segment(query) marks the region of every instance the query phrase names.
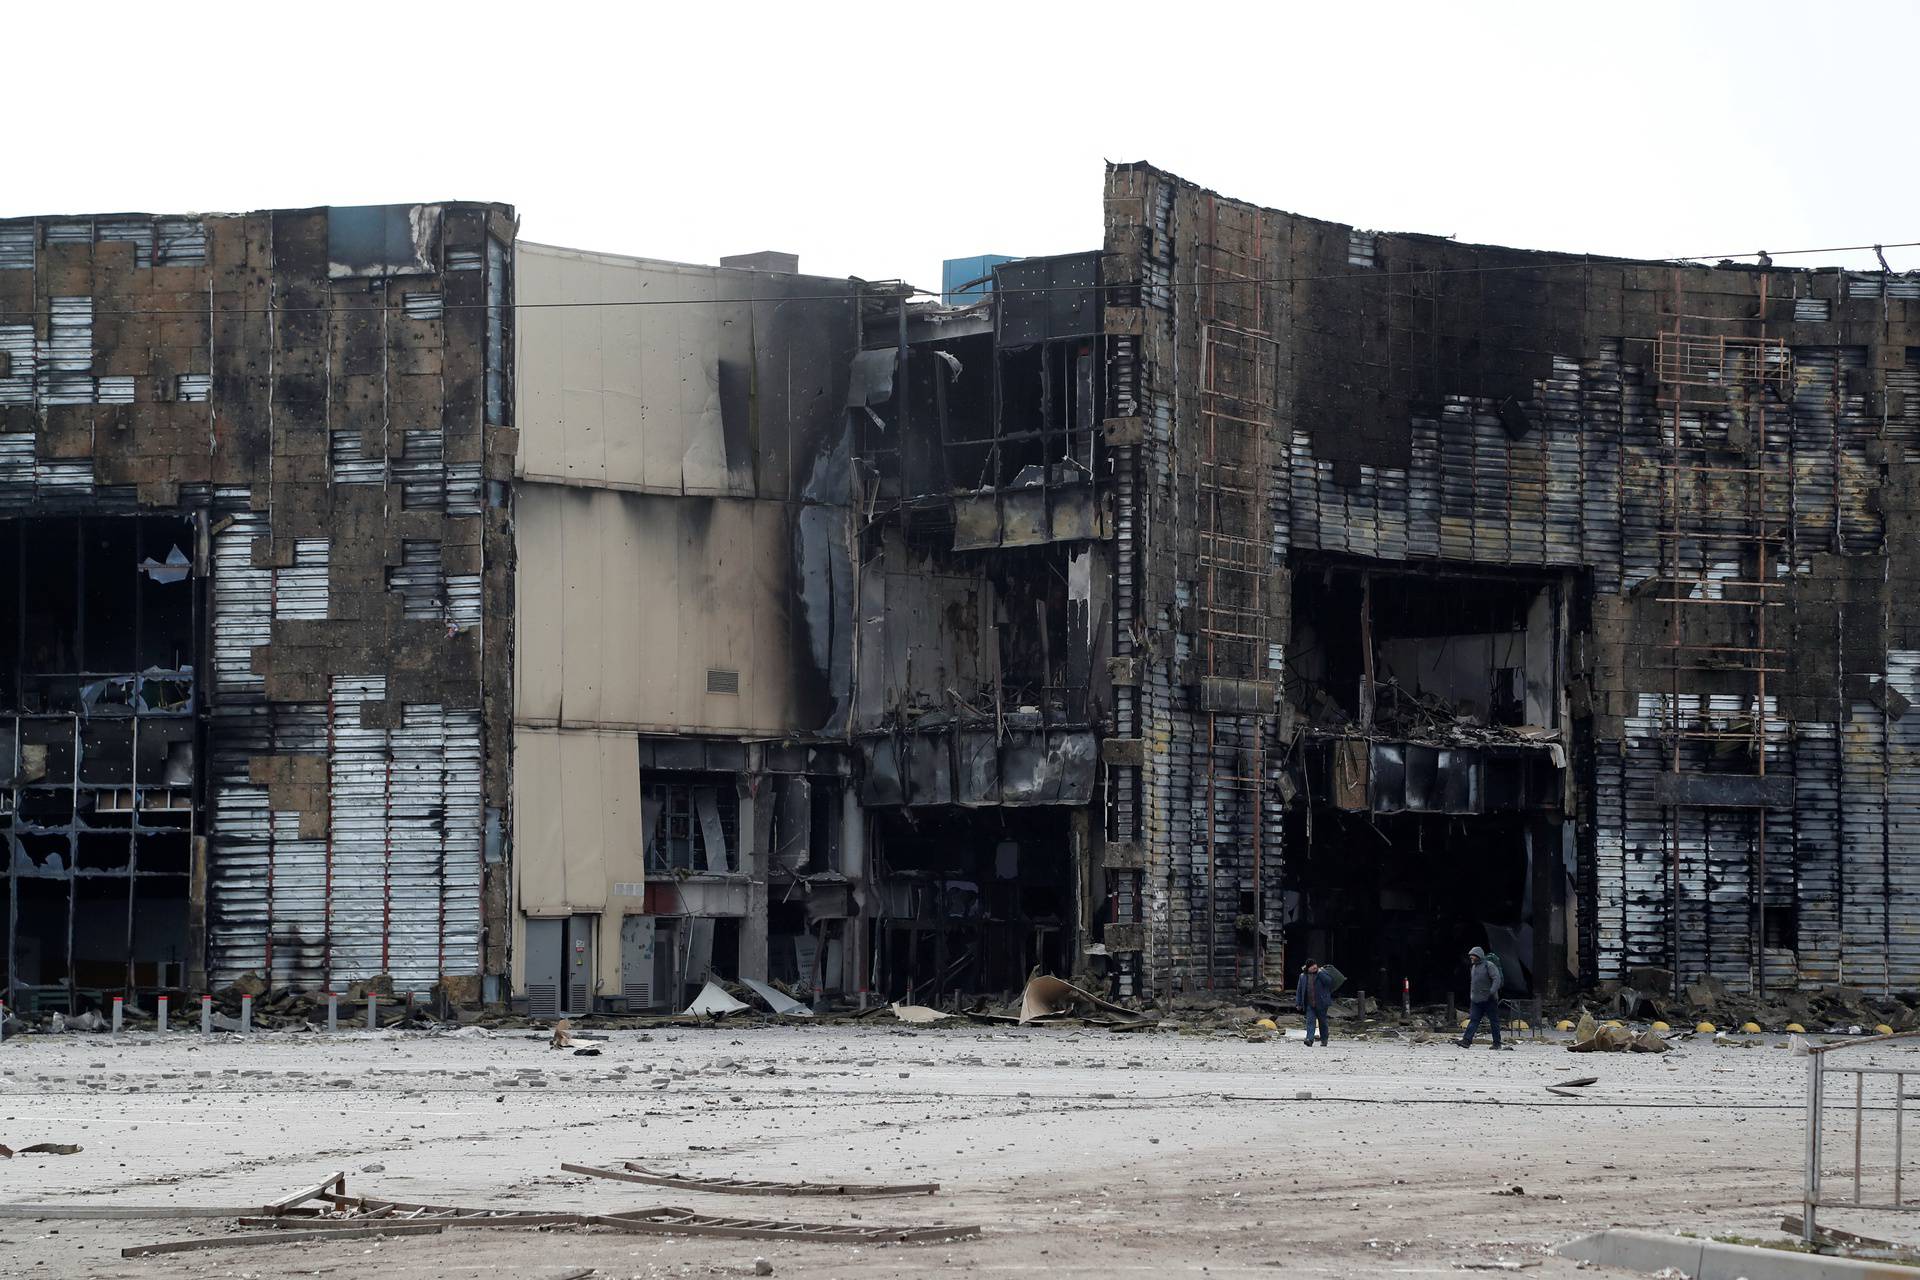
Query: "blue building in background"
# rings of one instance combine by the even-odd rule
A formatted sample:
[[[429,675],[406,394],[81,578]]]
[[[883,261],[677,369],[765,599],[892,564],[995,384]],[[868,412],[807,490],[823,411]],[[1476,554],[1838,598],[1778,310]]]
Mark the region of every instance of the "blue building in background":
[[[986,297],[992,292],[992,270],[997,265],[1017,260],[1013,255],[984,254],[967,257],[948,259],[943,263],[943,300],[948,305],[966,305]]]

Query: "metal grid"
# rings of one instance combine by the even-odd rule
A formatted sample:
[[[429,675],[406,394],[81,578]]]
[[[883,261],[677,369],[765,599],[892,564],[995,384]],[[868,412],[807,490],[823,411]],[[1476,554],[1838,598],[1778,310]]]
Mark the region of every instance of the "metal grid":
[[[1756,319],[1731,322],[1687,315],[1676,271],[1673,327],[1656,335],[1653,364],[1661,432],[1656,464],[1661,509],[1653,532],[1661,566],[1650,602],[1667,607],[1668,624],[1662,663],[1668,675],[1660,734],[1664,770],[1673,777],[1731,771],[1761,777],[1789,744],[1768,689],[1768,677],[1784,673],[1787,657],[1772,612],[1786,607],[1785,583],[1774,577],[1790,532],[1769,434],[1769,405],[1791,403],[1794,360],[1785,340],[1766,334],[1768,277],[1761,274]],[[1695,970],[1765,990],[1767,820],[1763,807],[1705,808],[1676,801],[1664,805],[1667,939],[1677,989]],[[1684,687],[1705,676],[1737,682],[1739,694],[1706,696]],[[1715,953],[1713,938],[1740,935],[1744,923],[1746,945],[1737,965]],[[1776,415],[1790,433],[1790,414]]]
[[[1259,694],[1271,677],[1270,591],[1274,568],[1271,441],[1279,429],[1275,395],[1279,355],[1276,340],[1264,328],[1263,266],[1268,240],[1262,212],[1253,211],[1250,226],[1229,229],[1245,252],[1225,247],[1215,202],[1208,200],[1208,240],[1201,246],[1199,304],[1202,310],[1202,363],[1192,497],[1193,547],[1192,582],[1196,668],[1203,677],[1204,746],[1198,755],[1201,856],[1195,879],[1204,884],[1204,901],[1187,916],[1194,953],[1201,958],[1207,989],[1229,972],[1237,985],[1263,983],[1265,964],[1257,937],[1244,949],[1236,925],[1245,896],[1251,893],[1256,930],[1266,918],[1266,757],[1269,700]],[[1254,688],[1253,711],[1236,698],[1230,710],[1219,705],[1224,681]]]

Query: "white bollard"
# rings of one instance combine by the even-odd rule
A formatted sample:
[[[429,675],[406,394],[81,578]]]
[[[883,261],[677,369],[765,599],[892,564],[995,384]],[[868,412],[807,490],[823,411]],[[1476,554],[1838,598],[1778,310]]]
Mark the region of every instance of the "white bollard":
[[[169,1022],[169,997],[161,994],[157,999],[157,1028],[160,1033],[167,1033]]]
[[[201,1030],[203,1035],[210,1035],[212,1030],[212,999],[210,995],[203,995],[201,999]]]
[[[241,998],[240,1027],[240,1034],[244,1036],[250,1034],[253,999],[251,995],[243,994]]]
[[[110,1035],[118,1036],[122,1030],[124,997],[116,995],[112,998]]]
[[[331,1033],[338,1030],[338,994],[330,991],[326,993],[327,999],[327,1031]]]

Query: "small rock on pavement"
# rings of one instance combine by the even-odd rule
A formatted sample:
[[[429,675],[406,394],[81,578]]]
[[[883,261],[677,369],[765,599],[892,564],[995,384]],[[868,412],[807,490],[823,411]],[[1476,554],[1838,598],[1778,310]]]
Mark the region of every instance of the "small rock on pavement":
[[[774,1274],[774,1268],[771,1262],[765,1257],[757,1257],[754,1261],[753,1272],[756,1276],[770,1276]]]

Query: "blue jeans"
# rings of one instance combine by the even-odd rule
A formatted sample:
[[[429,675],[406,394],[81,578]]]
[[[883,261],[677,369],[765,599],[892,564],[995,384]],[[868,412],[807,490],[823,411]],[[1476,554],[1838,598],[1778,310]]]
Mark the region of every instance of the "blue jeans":
[[[1309,1045],[1314,1041],[1316,1021],[1318,1025],[1320,1043],[1325,1046],[1328,1035],[1328,1011],[1324,1009],[1317,1009],[1310,1006],[1302,1010],[1306,1025],[1306,1041]]]
[[[1497,1049],[1501,1043],[1501,1028],[1499,1008],[1497,998],[1484,1001],[1472,1001],[1470,1007],[1470,1019],[1463,1037],[1463,1044],[1471,1044],[1484,1016],[1490,1024],[1492,1045]]]

